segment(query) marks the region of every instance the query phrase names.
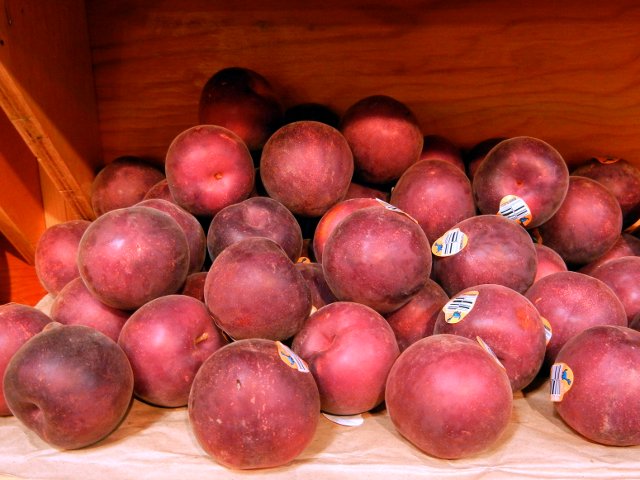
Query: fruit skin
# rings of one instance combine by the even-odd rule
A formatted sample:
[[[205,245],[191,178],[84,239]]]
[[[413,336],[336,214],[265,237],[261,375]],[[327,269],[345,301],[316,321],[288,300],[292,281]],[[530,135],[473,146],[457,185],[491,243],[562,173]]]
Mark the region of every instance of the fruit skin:
[[[126,415],[132,399],[133,387],[133,374],[127,357],[116,343],[93,328],[80,325],[65,325],[51,323],[48,327],[25,343],[12,358],[5,373],[3,386],[7,403],[13,413],[28,429],[32,430],[47,443],[59,449],[79,449],[98,442],[114,431]]]
[[[66,325],[76,324],[92,327],[104,334],[116,342],[123,326],[131,314],[131,311],[110,307],[99,300],[90,292],[81,278],[75,278],[56,296],[51,306],[50,315],[53,321]]]
[[[380,185],[397,180],[408,167],[419,159],[423,147],[424,139],[418,122],[412,111],[403,103],[394,98],[384,95],[374,95],[361,99],[349,107],[342,117],[340,129],[352,149],[355,165],[355,176],[359,181]]]
[[[35,249],[35,268],[38,279],[44,288],[55,297],[71,280],[79,276],[77,261],[78,246],[83,235],[91,222],[84,220],[71,220],[48,227],[39,238]]]
[[[471,457],[487,450],[499,440],[509,423],[512,409],[513,395],[506,373],[493,357],[476,342],[458,335],[442,334],[423,338],[406,349],[396,361],[389,374],[386,389],[386,404],[388,413],[398,432],[423,452],[431,456],[448,459]]]
[[[177,205],[169,201],[160,199],[148,199],[138,203],[136,206],[154,208],[162,212],[169,214],[178,224],[185,234],[188,244],[190,262],[188,272],[189,274],[201,271],[203,267],[206,255],[206,235],[199,221],[191,214]]]
[[[242,240],[226,248],[214,261],[205,279],[204,294],[205,302],[217,325],[233,339],[264,338],[275,340],[284,340],[293,336],[299,331],[311,310],[311,294],[306,281],[280,247],[272,240],[262,237],[250,237]]]
[[[640,239],[628,233],[622,233],[618,238],[612,247],[599,257],[586,265],[582,266],[579,270],[581,272],[589,275],[597,268],[601,265],[611,260],[626,256],[640,256]]]
[[[199,444],[217,462],[229,468],[238,469],[270,468],[287,464],[297,457],[312,441],[317,427],[320,409],[320,397],[312,374],[291,368],[284,358],[280,356],[275,342],[263,339],[247,339],[234,342],[218,350],[205,361],[195,377],[189,398],[188,411],[191,428]]]
[[[635,316],[640,313],[640,257],[634,256],[627,256],[618,258],[601,265],[592,271],[591,276],[605,283],[614,292],[621,302],[624,307],[627,317],[628,322],[631,323]]]
[[[475,340],[479,336],[491,349],[504,367],[514,392],[521,390],[531,383],[538,373],[544,361],[546,348],[545,330],[539,312],[527,298],[511,289],[500,285],[486,284],[471,287],[451,296],[455,298],[468,291],[478,292],[474,305],[459,323],[447,323],[444,311],[440,311],[434,327],[434,335],[445,333],[459,335]]]
[[[211,259],[215,259],[226,247],[244,238],[259,236],[269,238],[278,243],[292,261],[297,261],[301,254],[303,241],[301,229],[296,219],[286,207],[279,202],[269,197],[254,197],[226,207],[215,215],[209,226],[207,236],[207,248]]]
[[[604,445],[625,446],[640,444],[640,406],[638,402],[640,389],[640,332],[625,327],[605,325],[592,327],[571,338],[562,348],[558,354],[556,362],[562,362],[569,366],[573,373],[572,385],[560,401],[555,403],[555,409],[562,419],[573,429],[588,439]]]
[[[460,148],[447,138],[439,135],[425,135],[423,139],[423,146],[419,160],[442,160],[455,166],[463,172],[465,172],[465,166]]]
[[[352,213],[339,223],[329,237],[323,252],[323,269],[327,283],[332,291],[339,300],[361,303],[370,307],[382,314],[390,313],[408,302],[425,285],[431,271],[431,254],[428,241],[423,231],[417,223],[404,214],[375,206],[358,210]]]
[[[508,195],[514,195],[525,201],[531,212],[526,228],[534,228],[549,220],[560,207],[567,193],[569,185],[569,173],[566,163],[557,150],[547,143],[534,137],[521,136],[507,139],[494,146],[479,165],[473,176],[473,194],[479,211],[484,214],[495,214],[499,212],[501,200]]]
[[[224,207],[243,200],[249,197],[255,185],[255,171],[252,158],[247,147],[239,136],[224,127],[213,125],[196,125],[178,134],[171,143],[166,153],[165,168],[169,189],[177,204],[197,217],[212,217]]]
[[[350,214],[359,209],[375,206],[383,206],[375,198],[356,198],[341,201],[334,205],[322,215],[314,231],[312,247],[315,258],[318,263],[322,263],[322,259],[325,246],[330,235],[339,223]]]
[[[269,196],[280,202],[294,214],[306,217],[318,217],[325,213],[329,208],[344,198],[351,182],[354,166],[352,153],[346,140],[338,130],[326,124],[314,121],[299,121],[282,126],[271,136],[265,145],[260,158],[260,177]]]
[[[189,266],[189,249],[186,237],[182,229],[170,215],[151,208],[133,206],[108,212],[97,219],[88,227],[80,242],[78,253],[78,263],[80,275],[88,289],[101,301],[112,307],[124,310],[134,310],[154,298],[176,292],[185,281]]]
[[[614,157],[607,157],[605,158],[594,158],[578,166],[572,171],[572,175],[587,177],[597,181],[606,187],[614,196],[620,205],[623,217],[623,227],[627,227],[640,219],[640,169],[626,160]]]
[[[259,150],[270,136],[281,124],[283,120],[283,108],[277,94],[268,80],[262,74],[250,69],[236,66],[222,69],[213,74],[203,86],[199,102],[198,120],[200,124],[210,124],[222,126],[232,131],[240,137],[251,151]]]
[[[417,220],[431,242],[436,240],[457,223],[476,214],[475,206],[470,183],[462,168],[456,167],[446,161],[437,159],[418,161],[409,167],[401,176],[391,194],[390,203],[396,206]]]
[[[156,184],[165,178],[164,174],[159,169],[137,157],[129,156],[125,156],[117,158],[102,168],[93,180],[91,194],[91,203],[97,217],[109,211],[132,206],[141,201],[149,190]]]
[[[47,324],[51,322],[51,318],[41,311],[33,307],[16,303],[8,303],[0,306],[0,379],[2,379],[6,370],[8,364],[13,356],[23,344],[33,336],[41,331]],[[7,404],[2,388],[0,388],[0,416],[7,416],[12,414]]]
[[[449,297],[443,289],[433,280],[429,279],[423,288],[408,302],[397,310],[386,315],[387,320],[395,334],[397,342],[401,352],[420,339],[433,334],[434,327],[440,311],[443,306],[447,303]]]
[[[566,264],[560,255],[548,246],[536,243],[534,246],[536,250],[538,263],[536,274],[534,281],[534,283],[540,279],[552,273],[568,270]]]
[[[312,303],[312,308],[319,309],[326,305],[337,301],[337,299],[327,284],[324,275],[323,269],[321,264],[313,262],[298,262],[294,265],[306,281],[311,293]]]
[[[400,352],[392,329],[381,315],[370,308],[360,304],[349,302],[335,302],[320,309],[308,318],[304,326],[293,339],[292,348],[308,365],[316,381],[320,394],[322,411],[338,415],[353,415],[369,411],[380,404],[384,399],[385,384],[389,371]]]
[[[533,242],[525,230],[513,221],[499,215],[478,215],[464,220],[453,226],[468,236],[468,244],[456,254],[444,257],[434,255],[434,279],[439,282],[449,296],[474,285],[483,284],[501,284],[523,294],[533,282],[537,269],[537,256]]]
[[[613,246],[621,234],[622,222],[622,215],[619,204],[615,198],[605,187],[594,180],[585,177],[571,176],[568,191],[564,201],[555,214],[546,222],[538,227],[538,232],[542,239],[542,243],[552,248],[560,254],[570,268],[586,264],[595,260]]]
[[[545,357],[545,366],[553,363],[558,352],[569,339],[584,330],[592,326],[605,324],[623,326],[627,326],[627,320],[623,305],[612,290],[603,282],[587,275],[572,271],[551,274],[539,280],[524,294],[533,304],[539,312],[551,325],[552,336],[547,346]]]
[[[187,405],[190,389],[194,378],[200,366],[215,351],[229,342],[217,328],[204,303],[184,295],[169,295],[152,300],[135,311],[124,325],[118,339],[118,344],[126,354],[132,366],[134,377],[134,394],[145,401],[157,405],[167,407],[177,407]]]

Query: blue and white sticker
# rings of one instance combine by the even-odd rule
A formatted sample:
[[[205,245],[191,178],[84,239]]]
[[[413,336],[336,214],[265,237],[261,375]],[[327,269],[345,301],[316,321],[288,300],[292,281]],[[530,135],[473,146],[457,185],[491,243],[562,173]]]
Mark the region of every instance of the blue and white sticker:
[[[299,371],[304,373],[308,373],[310,371],[306,363],[296,354],[288,347],[279,341],[275,341],[278,351],[279,357],[285,364],[291,368]]]
[[[531,223],[532,219],[532,214],[530,209],[526,202],[521,198],[515,195],[508,195],[503,197],[500,203],[498,214],[516,222],[525,227]]]
[[[445,321],[450,324],[456,324],[463,320],[472,310],[477,300],[479,292],[474,290],[465,292],[449,300],[442,309],[445,316]]]
[[[458,253],[464,249],[469,241],[467,235],[458,228],[455,228],[448,231],[433,243],[432,248],[432,253],[439,257],[446,257],[454,255]]]

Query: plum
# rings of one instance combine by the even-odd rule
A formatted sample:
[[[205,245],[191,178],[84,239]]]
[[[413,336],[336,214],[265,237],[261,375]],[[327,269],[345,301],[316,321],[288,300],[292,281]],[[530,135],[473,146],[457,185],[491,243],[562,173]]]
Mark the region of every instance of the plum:
[[[606,284],[614,292],[621,302],[624,307],[629,324],[640,311],[640,257],[636,256],[629,256],[615,259],[601,265],[592,271],[590,275]]]
[[[257,338],[265,338],[273,340],[285,340],[297,333],[310,313],[311,307],[311,294],[306,282],[293,263],[273,240],[262,237],[251,237],[239,241],[226,248],[214,261],[206,277],[204,291],[205,303],[212,314],[217,325],[234,339]]]
[[[498,442],[508,426],[511,417],[513,396],[509,380],[505,371],[491,355],[475,341],[457,335],[441,334],[421,339],[405,350],[396,361],[389,373],[386,388],[386,406],[391,421],[400,434],[419,449],[429,455],[447,459],[455,459],[473,456],[485,451]]]
[[[439,159],[429,159],[419,161],[410,166],[401,176],[391,194],[390,203],[396,206],[417,220],[430,241],[437,239],[457,223],[476,214],[476,209],[469,180],[462,169],[454,166],[450,163]]]
[[[465,166],[460,148],[447,138],[443,136],[433,134],[424,136],[423,141],[423,147],[420,155],[419,160],[439,160],[444,161],[453,165],[465,173]]]
[[[535,243],[534,246],[536,250],[537,258],[537,266],[536,275],[534,279],[534,283],[540,279],[552,273],[555,273],[561,271],[567,271],[568,269],[566,264],[560,255],[553,249],[545,245]]]
[[[340,222],[330,235],[323,252],[322,263],[326,281],[334,294],[340,300],[362,303],[383,314],[389,313],[401,307],[422,289],[429,278],[432,260],[428,240],[419,225],[411,218],[393,208],[382,208],[375,206],[355,211]]]
[[[325,213],[330,207],[344,198],[351,182],[354,168],[352,153],[346,140],[338,130],[328,125],[313,121],[299,121],[282,126],[271,136],[265,145],[260,158],[260,174],[262,182],[269,196],[280,202],[294,214],[306,217],[318,217]]]
[[[429,279],[423,288],[403,306],[391,313],[386,315],[386,319],[394,332],[401,352],[420,339],[433,334],[435,324],[441,309],[448,301],[449,297],[443,289],[433,280]]]
[[[479,336],[496,356],[505,369],[513,391],[518,391],[529,385],[537,375],[545,359],[546,341],[544,325],[538,311],[526,297],[510,288],[494,284],[485,284],[471,287],[455,294],[440,312],[434,326],[433,334],[453,334],[463,336],[474,340]]]
[[[167,295],[148,302],[133,313],[122,328],[118,342],[130,361],[134,377],[134,395],[147,402],[164,407],[187,406],[189,394],[193,380],[202,363],[215,351],[228,343],[221,331],[217,328],[204,303],[192,297],[181,295]]]
[[[602,255],[615,244],[621,233],[622,223],[622,215],[620,207],[614,196],[602,185],[594,180],[585,177],[571,176],[567,194],[562,204],[556,213],[546,222],[538,227],[538,231],[543,243],[552,248],[560,254],[570,268],[576,265],[584,265],[595,260]]]
[[[150,208],[133,206],[108,212],[97,219],[88,227],[80,242],[78,253],[78,263],[80,275],[90,292],[103,302],[112,307],[125,310],[133,310],[154,298],[176,292],[183,284],[187,276],[189,265],[189,248],[185,234],[176,221],[169,214]]]
[[[537,256],[533,242],[527,232],[516,223],[500,215],[479,215],[463,220],[433,243],[434,263],[434,279],[439,282],[449,296],[473,285],[493,283],[503,285],[523,294],[533,282],[537,269]]]
[[[373,95],[361,99],[349,107],[342,117],[340,129],[353,152],[355,167],[355,177],[360,181],[376,184],[384,184],[397,180],[407,168],[418,160],[423,147],[424,139],[416,117],[407,105],[396,99],[385,95]]]
[[[86,220],[71,220],[48,227],[38,239],[35,252],[35,270],[38,278],[43,287],[50,293],[55,296],[62,290],[65,285],[75,278],[79,277],[77,262],[77,253],[81,238],[91,222]]]
[[[204,285],[206,280],[207,272],[203,271],[190,274],[187,277],[184,284],[180,290],[179,294],[190,296],[204,302]]]
[[[352,415],[368,411],[379,405],[384,399],[384,391],[388,373],[399,354],[399,349],[392,329],[381,315],[369,307],[354,302],[334,302],[320,309],[309,317],[304,326],[293,339],[292,350],[306,361],[316,381],[320,393],[321,409],[325,412],[338,415]]]
[[[270,136],[281,124],[283,120],[283,108],[277,94],[268,80],[255,70],[234,66],[221,69],[213,74],[207,81],[202,89],[199,102],[198,120],[200,124],[210,124],[222,126],[232,131],[239,136],[251,151],[259,150]]]
[[[226,247],[242,239],[252,237],[264,237],[272,239],[281,247],[292,261],[297,261],[301,254],[303,240],[301,228],[295,217],[286,207],[276,200],[268,197],[254,197],[226,207],[216,214],[209,226],[207,236],[207,248],[211,259],[215,259]]]
[[[311,293],[312,303],[312,308],[318,309],[330,303],[337,301],[337,299],[329,287],[324,277],[324,272],[321,264],[314,262],[298,262],[294,265],[306,281]]]
[[[626,256],[640,256],[640,239],[628,233],[622,233],[615,242],[612,247],[600,256],[591,262],[579,268],[580,272],[590,275],[593,271],[601,265],[611,260]]]
[[[81,325],[62,325],[58,323],[51,323],[42,331],[29,339],[16,353],[8,364],[3,381],[4,394],[9,408],[25,427],[35,432],[42,440],[59,449],[78,449],[94,444],[111,434],[125,417],[131,404],[133,391],[133,375],[129,361],[117,343],[95,329]]]
[[[177,204],[196,216],[205,217],[212,217],[224,207],[248,198],[255,186],[255,172],[252,158],[247,147],[240,137],[226,128],[215,125],[197,125],[184,130],[173,139],[166,153],[165,168],[169,189]]]
[[[300,360],[284,344],[264,339],[247,339],[234,342],[217,350],[203,363],[194,380],[189,398],[188,408],[189,422],[197,440],[205,452],[220,464],[232,469],[250,469],[267,468],[285,465],[297,457],[311,442],[316,432],[320,409],[319,393],[312,375]]]
[[[612,290],[602,281],[578,272],[569,271],[554,273],[544,277],[531,286],[525,295],[533,304],[542,316],[550,323],[553,334],[547,346],[545,357],[545,364],[549,365],[553,362],[559,350],[571,337],[592,326],[599,325],[612,325],[627,326],[627,319],[623,305]]]
[[[569,173],[566,163],[557,150],[547,143],[534,137],[520,136],[504,140],[493,147],[479,165],[473,177],[473,194],[479,211],[484,214],[493,214],[498,213],[512,219],[527,228],[533,228],[542,224],[551,218],[560,207],[567,193],[569,185]]]
[[[141,201],[150,189],[166,177],[161,170],[137,157],[127,156],[117,158],[102,168],[93,180],[91,194],[91,203],[97,217],[108,211],[131,206]]]
[[[55,297],[51,306],[50,315],[53,321],[66,325],[84,325],[94,328],[117,342],[121,329],[131,314],[130,311],[114,308],[98,300],[89,290],[81,278],[75,278]]]
[[[621,326],[602,325],[589,328],[569,339],[559,352],[556,361],[551,370],[552,398],[557,412],[564,422],[577,432],[590,440],[604,445],[621,446],[640,445],[640,439],[640,384],[637,380],[640,376],[640,332]]]
[[[31,306],[15,303],[8,303],[0,306],[0,379],[2,379],[8,364],[12,357],[25,342],[33,336],[41,331],[46,325],[52,321],[50,317],[41,311]],[[0,388],[0,416],[7,416],[12,414],[7,404],[2,388]]]

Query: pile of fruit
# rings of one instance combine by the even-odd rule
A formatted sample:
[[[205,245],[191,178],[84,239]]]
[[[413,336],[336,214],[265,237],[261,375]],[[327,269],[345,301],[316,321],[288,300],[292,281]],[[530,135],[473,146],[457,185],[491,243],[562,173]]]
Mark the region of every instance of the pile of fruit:
[[[13,415],[52,446],[71,450],[94,444],[111,434],[126,416],[133,397],[161,408],[188,407],[189,425],[203,450],[219,463],[233,469],[269,468],[290,463],[314,438],[320,412],[340,416],[356,415],[384,406],[398,432],[427,455],[449,459],[479,455],[500,440],[511,419],[513,396],[540,376],[550,376],[550,397],[562,419],[580,435],[604,445],[640,445],[640,240],[635,236],[640,218],[640,170],[622,158],[592,159],[570,172],[560,153],[542,139],[525,136],[488,139],[464,153],[445,137],[424,134],[410,108],[394,98],[378,95],[361,99],[339,116],[320,104],[297,105],[285,111],[266,79],[252,70],[232,67],[217,72],[202,89],[198,124],[178,134],[168,147],[163,170],[134,157],[117,158],[97,173],[91,194],[96,220],[74,220],[50,227],[39,240],[35,268],[42,284],[54,299],[49,315],[31,306],[12,304],[0,306],[0,415]]]

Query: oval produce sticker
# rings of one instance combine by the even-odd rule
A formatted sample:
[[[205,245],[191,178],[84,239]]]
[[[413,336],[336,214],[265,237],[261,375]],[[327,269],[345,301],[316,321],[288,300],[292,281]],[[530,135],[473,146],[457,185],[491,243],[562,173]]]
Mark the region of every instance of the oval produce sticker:
[[[279,341],[275,341],[278,351],[280,359],[291,368],[292,368],[304,373],[308,373],[309,369],[306,363],[288,347]]]
[[[458,228],[453,229],[448,231],[433,243],[432,248],[432,253],[439,257],[445,257],[455,255],[464,249],[469,241],[467,235]]]
[[[478,291],[469,291],[453,298],[446,303],[442,309],[442,310],[445,315],[445,321],[450,324],[454,324],[461,321],[470,313],[474,306],[478,297],[479,293]]]
[[[507,195],[500,200],[500,205],[498,213],[500,215],[515,221],[524,227],[530,224],[532,220],[532,214],[530,209],[526,202],[521,198],[515,195]]]
[[[567,364],[561,362],[559,363],[554,363],[551,368],[550,383],[550,398],[552,402],[560,402],[565,394],[573,385],[574,377],[572,370]]]

